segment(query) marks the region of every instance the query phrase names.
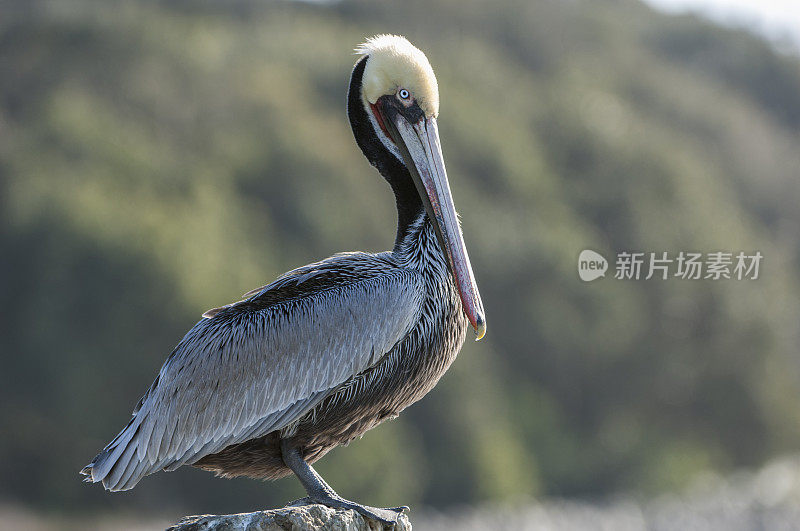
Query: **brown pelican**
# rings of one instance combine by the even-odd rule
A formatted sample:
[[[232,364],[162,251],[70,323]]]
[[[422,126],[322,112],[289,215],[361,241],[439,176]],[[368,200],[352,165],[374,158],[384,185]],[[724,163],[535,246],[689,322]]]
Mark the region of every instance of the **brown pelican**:
[[[394,522],[404,508],[378,509],[342,499],[310,465],[333,448],[394,417],[431,390],[456,357],[471,323],[479,340],[485,333],[484,313],[450,193],[437,128],[439,105],[437,80],[425,55],[401,36],[381,35],[369,39],[356,50],[362,55],[350,75],[347,110],[357,145],[390,185],[397,199],[398,227],[393,251],[380,253],[342,253],[284,274],[272,283],[245,294],[244,300],[211,310],[180,341],[133,412],[131,421],[82,471],[87,481],[101,482],[108,491],[131,490],[144,476],[160,470],[172,471],[186,463],[225,477],[279,478],[294,472],[307,491],[308,500],[338,508],[349,508],[386,523]]]

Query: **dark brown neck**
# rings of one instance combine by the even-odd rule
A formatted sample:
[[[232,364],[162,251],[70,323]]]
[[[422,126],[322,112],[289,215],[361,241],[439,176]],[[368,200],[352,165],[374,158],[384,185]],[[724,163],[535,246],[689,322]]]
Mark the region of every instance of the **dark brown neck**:
[[[391,186],[395,196],[398,215],[398,225],[395,243],[396,249],[410,229],[415,220],[424,212],[424,208],[410,174],[407,168],[382,143],[373,127],[361,98],[362,78],[368,55],[357,62],[351,75],[348,97],[347,111],[353,133],[358,145],[370,163],[375,167]]]

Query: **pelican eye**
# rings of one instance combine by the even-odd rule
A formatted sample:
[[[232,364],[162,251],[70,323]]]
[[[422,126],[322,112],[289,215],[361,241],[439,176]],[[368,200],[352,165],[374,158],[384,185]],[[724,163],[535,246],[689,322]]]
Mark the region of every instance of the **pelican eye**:
[[[403,100],[408,100],[410,96],[410,95],[409,91],[403,88],[401,88],[398,92],[398,96]]]

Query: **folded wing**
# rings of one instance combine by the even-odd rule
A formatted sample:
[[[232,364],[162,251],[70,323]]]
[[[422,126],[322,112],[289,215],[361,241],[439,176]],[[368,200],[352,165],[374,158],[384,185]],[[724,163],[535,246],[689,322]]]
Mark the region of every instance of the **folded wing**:
[[[102,481],[107,490],[128,490],[146,475],[162,469],[171,470],[239,443],[287,426],[305,414],[341,384],[374,364],[410,331],[420,312],[422,286],[416,272],[374,263],[359,272],[358,264],[375,256],[356,254],[336,257],[292,272],[245,300],[208,313],[212,317],[199,321],[178,345],[137,407],[127,427],[82,471],[90,482]]]

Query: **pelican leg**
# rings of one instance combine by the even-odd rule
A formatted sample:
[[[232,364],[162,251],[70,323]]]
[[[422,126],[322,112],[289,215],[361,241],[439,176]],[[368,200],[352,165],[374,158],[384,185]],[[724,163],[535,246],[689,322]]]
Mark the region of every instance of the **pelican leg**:
[[[297,448],[292,446],[287,439],[282,439],[281,444],[282,457],[285,463],[295,474],[307,492],[308,497],[297,501],[308,501],[325,505],[329,507],[354,510],[364,516],[388,525],[396,524],[399,516],[405,510],[409,508],[405,506],[394,508],[377,508],[360,504],[344,499],[333,490],[324,480],[315,469],[306,462]]]

